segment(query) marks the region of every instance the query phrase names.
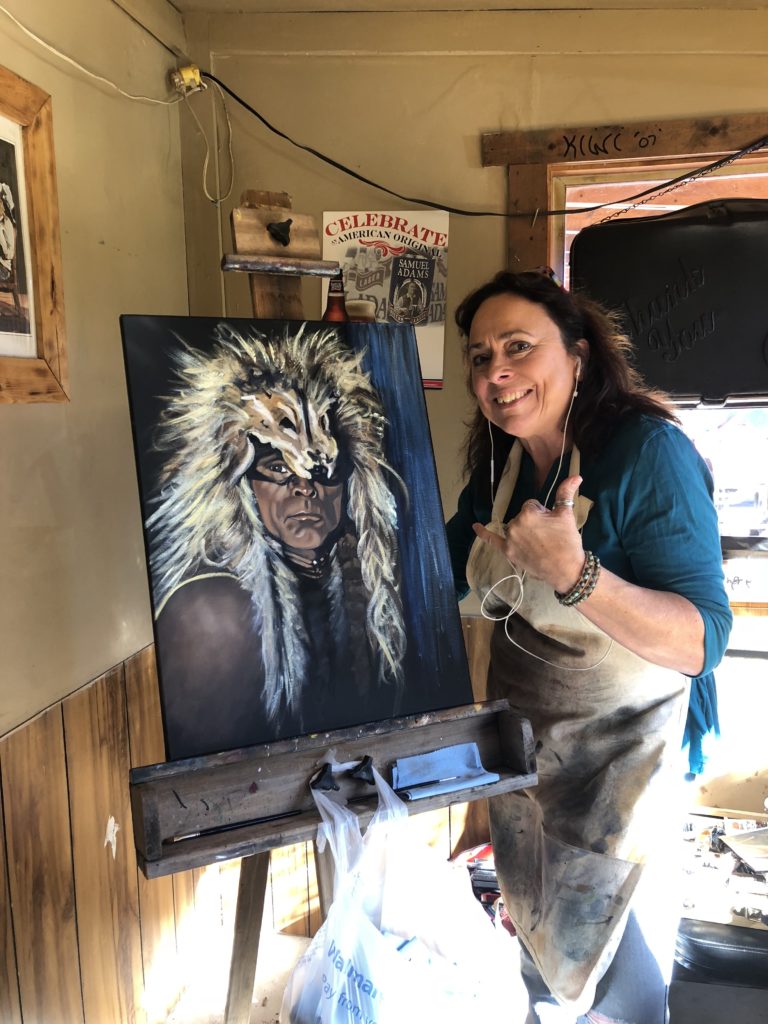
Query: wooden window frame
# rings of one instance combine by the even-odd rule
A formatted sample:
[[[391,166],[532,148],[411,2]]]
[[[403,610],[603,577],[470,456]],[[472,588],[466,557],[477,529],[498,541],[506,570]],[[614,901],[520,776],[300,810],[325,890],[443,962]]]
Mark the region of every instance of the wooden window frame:
[[[482,166],[506,166],[508,177],[508,209],[510,213],[526,212],[528,216],[509,219],[507,230],[509,268],[522,270],[547,264],[551,257],[549,224],[552,218],[536,213],[552,208],[553,176],[565,177],[572,167],[574,174],[583,173],[586,168],[610,170],[629,164],[639,167],[652,167],[700,158],[697,163],[706,163],[744,148],[768,134],[768,114],[737,114],[713,118],[658,120],[618,125],[569,126],[535,130],[520,130],[486,133],[481,136]]]
[[[0,113],[20,126],[25,169],[26,199],[32,272],[29,286],[34,298],[37,355],[32,357],[0,356],[0,403],[68,402],[68,373],[62,280],[60,233],[52,123],[51,96],[6,68],[0,67]]]

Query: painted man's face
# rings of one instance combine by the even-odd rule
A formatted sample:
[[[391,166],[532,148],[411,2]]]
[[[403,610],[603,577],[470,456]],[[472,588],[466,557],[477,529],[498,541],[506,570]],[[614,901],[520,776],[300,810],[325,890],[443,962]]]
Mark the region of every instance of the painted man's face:
[[[273,450],[256,459],[249,472],[250,481],[265,529],[288,549],[306,556],[321,549],[330,536],[337,530],[341,521],[344,481],[326,482],[293,474],[279,451]]]

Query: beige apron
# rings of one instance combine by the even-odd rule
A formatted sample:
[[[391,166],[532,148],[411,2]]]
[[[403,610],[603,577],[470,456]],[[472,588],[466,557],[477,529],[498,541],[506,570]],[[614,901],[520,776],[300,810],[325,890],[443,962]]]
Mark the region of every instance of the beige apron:
[[[663,755],[679,751],[687,706],[688,682],[680,674],[651,664],[607,637],[575,608],[561,606],[550,586],[526,575],[519,610],[493,629],[487,698],[507,698],[513,710],[531,721],[537,754],[538,787],[504,795],[490,800],[491,830],[497,874],[511,919],[551,992],[563,1003],[581,1014],[592,1006],[595,986],[606,969],[622,935],[629,904],[659,830],[671,759]],[[485,613],[501,619],[520,598],[520,584],[512,577],[510,563],[494,547],[479,540],[473,546],[466,571],[470,585],[485,602]],[[522,449],[516,440],[500,480],[489,529],[499,533],[518,478]],[[579,529],[583,526],[593,502],[577,495],[574,511]],[[569,475],[579,473],[579,453],[574,445]]]

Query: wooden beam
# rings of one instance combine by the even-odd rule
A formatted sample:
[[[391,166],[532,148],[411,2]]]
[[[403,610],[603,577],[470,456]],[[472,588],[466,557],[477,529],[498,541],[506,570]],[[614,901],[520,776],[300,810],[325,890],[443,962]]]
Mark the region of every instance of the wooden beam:
[[[254,318],[303,319],[303,311],[299,273],[295,269],[281,268],[273,264],[269,272],[264,274],[264,267],[255,268],[259,271],[250,273],[249,279]],[[291,208],[291,200],[287,193],[278,193],[267,191],[246,190],[242,195],[241,204],[249,210],[270,210],[278,220],[285,220]],[[238,255],[253,256],[245,248],[250,238],[250,231],[245,229],[249,222],[247,218],[240,218],[235,209],[231,219],[234,248]],[[223,269],[246,269],[241,267],[227,266]],[[294,262],[288,257],[286,263]],[[225,257],[226,262],[233,257]]]
[[[524,271],[547,263],[547,216],[538,216],[538,210],[547,210],[548,202],[546,169],[536,165],[517,164],[508,167],[508,209],[510,213],[526,212],[525,217],[512,217],[507,221],[508,266],[511,271]]]
[[[481,137],[482,166],[565,163],[613,159],[630,159],[696,155],[705,152],[714,156],[739,150],[768,134],[768,114],[728,114],[720,117],[646,121],[638,123],[556,127],[538,130],[519,130],[483,133]]]
[[[263,852],[243,859],[241,864],[235,921],[232,959],[230,965],[229,986],[224,1018],[224,1024],[248,1024],[249,1020],[263,914],[270,857],[269,852]]]
[[[369,753],[378,769],[385,774],[398,757],[461,743],[476,742],[485,768],[499,773],[499,782],[462,790],[463,802],[534,785],[537,778],[516,757],[517,751],[501,741],[499,717],[509,714],[505,700],[432,712],[213,755],[135,769],[131,773],[134,831],[142,869],[148,878],[257,853],[315,838],[319,815],[307,784],[327,748],[334,747],[340,760],[355,761]],[[365,783],[346,777],[338,781],[363,825],[369,821],[377,803]],[[409,804],[409,814],[447,807],[458,800],[456,793],[440,793]]]

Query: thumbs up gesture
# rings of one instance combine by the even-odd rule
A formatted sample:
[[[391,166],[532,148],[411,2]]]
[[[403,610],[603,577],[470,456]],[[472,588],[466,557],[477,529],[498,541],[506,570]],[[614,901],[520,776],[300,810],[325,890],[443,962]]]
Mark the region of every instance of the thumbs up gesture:
[[[585,555],[574,512],[576,494],[582,479],[579,475],[564,479],[557,489],[553,509],[548,509],[536,499],[530,499],[524,503],[518,515],[507,523],[504,537],[498,536],[479,524],[474,525],[475,534],[484,542],[494,545],[519,570],[525,570],[528,575],[549,583],[555,591],[566,592],[578,580],[584,561]]]

